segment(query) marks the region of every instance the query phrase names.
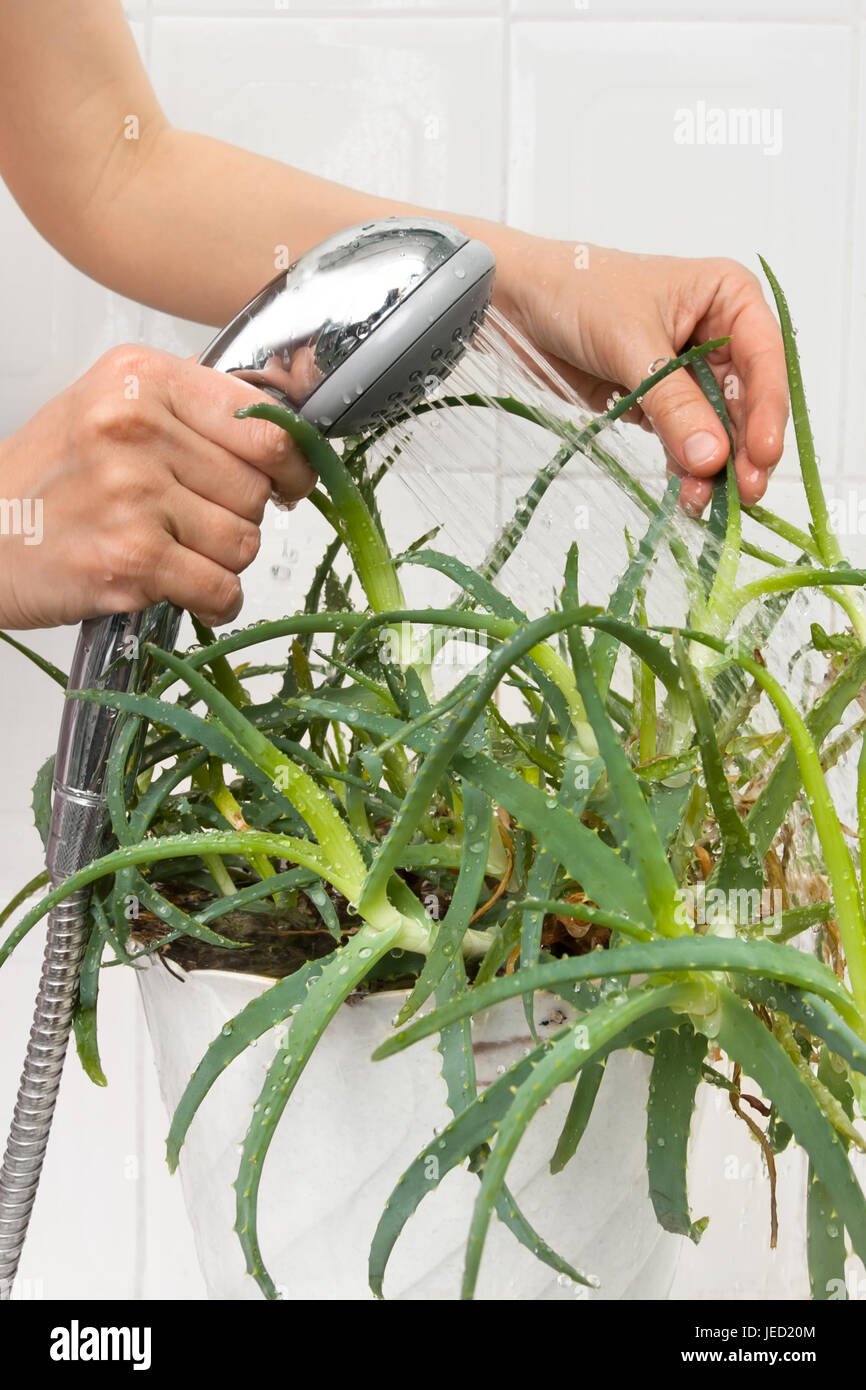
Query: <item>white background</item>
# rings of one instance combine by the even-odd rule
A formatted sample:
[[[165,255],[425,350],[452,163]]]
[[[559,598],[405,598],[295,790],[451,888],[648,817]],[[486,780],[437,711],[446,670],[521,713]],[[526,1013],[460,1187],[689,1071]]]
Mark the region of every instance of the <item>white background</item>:
[[[862,145],[865,0],[734,0],[725,7],[698,6],[691,0],[591,0],[587,8],[567,0],[403,0],[320,0],[314,5],[245,0],[143,0],[126,7],[160,98],[171,120],[381,194],[507,220],[537,232],[638,250],[737,256],[755,269],[760,250],[785,284],[799,328],[806,380],[830,491],[843,498],[860,481],[866,412],[863,376],[866,327],[866,170]],[[165,1125],[132,980],[118,969],[103,986],[102,1047],[110,1088],[99,1092],[82,1078],[72,1058],[23,1269],[25,1296],[197,1297],[202,1292],[178,1191],[161,1164]],[[43,242],[0,188],[0,433],[8,433],[112,344],[133,339],[187,353],[201,349],[209,334],[132,305],[80,276]],[[39,867],[40,849],[28,812],[30,782],[55,742],[60,693],[15,654],[2,652],[2,894],[5,898]],[[724,1115],[702,1176],[695,1212],[721,1211],[705,1240],[704,1288],[735,1295],[753,1256],[738,1247],[742,1182],[720,1182],[724,1160],[737,1143]],[[783,150],[769,157],[759,147],[691,148],[673,142],[675,111],[697,104],[782,110]],[[10,1112],[37,978],[41,941],[33,937],[0,976],[0,1129]],[[291,579],[272,575],[287,537],[270,523],[249,584],[248,618],[293,607]],[[74,631],[34,635],[34,643],[61,665],[69,663]],[[773,484],[781,510],[791,466],[787,461]],[[298,511],[291,545],[305,546],[305,517]],[[693,1292],[688,1264],[682,1292]]]

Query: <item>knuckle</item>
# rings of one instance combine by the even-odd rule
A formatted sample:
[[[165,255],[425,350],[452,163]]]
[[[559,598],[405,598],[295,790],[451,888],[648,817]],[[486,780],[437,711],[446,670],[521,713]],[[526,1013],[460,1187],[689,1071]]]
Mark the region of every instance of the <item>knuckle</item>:
[[[236,613],[241,592],[240,582],[236,575],[226,572],[213,584],[208,586],[207,593],[204,597],[207,612],[213,615],[218,621],[230,619]]]
[[[268,501],[270,497],[272,484],[270,478],[259,469],[253,469],[248,472],[241,489],[241,504],[245,513],[249,512],[257,521],[261,521]]]
[[[267,420],[252,418],[245,421],[248,456],[249,462],[260,462],[265,465],[278,465],[286,459],[289,447],[289,439],[285,431],[279,426]]]
[[[280,490],[283,496],[290,501],[299,501],[308,496],[316,484],[317,480],[317,475],[304,458],[299,455],[297,461],[293,462],[285,484]]]
[[[155,354],[151,349],[139,344],[126,343],[117,345],[108,350],[99,360],[98,366],[102,367],[106,373],[114,377],[141,374],[151,366]]]
[[[140,446],[152,441],[154,430],[147,410],[139,396],[128,396],[122,381],[117,381],[90,400],[82,413],[79,428],[79,437],[85,449],[95,451],[107,447]]]
[[[642,403],[643,410],[654,423],[663,422],[675,417],[687,408],[693,405],[693,397],[690,391],[676,384],[672,380],[658,385],[647,394]]]
[[[715,263],[718,269],[720,276],[734,283],[740,287],[749,289],[760,288],[760,282],[756,274],[742,263],[733,258],[719,258]]]
[[[125,511],[136,506],[140,501],[145,491],[146,479],[142,472],[134,463],[132,459],[121,454],[110,454],[101,460],[95,471],[96,491],[102,505],[106,505],[117,511]]]
[[[238,525],[236,545],[238,560],[238,569],[245,569],[255,558],[258,553],[261,542],[261,536],[259,527],[240,518]]]
[[[162,549],[156,531],[152,529],[123,527],[111,532],[105,537],[99,550],[99,560],[105,575],[139,586],[150,597],[148,592],[159,572]]]

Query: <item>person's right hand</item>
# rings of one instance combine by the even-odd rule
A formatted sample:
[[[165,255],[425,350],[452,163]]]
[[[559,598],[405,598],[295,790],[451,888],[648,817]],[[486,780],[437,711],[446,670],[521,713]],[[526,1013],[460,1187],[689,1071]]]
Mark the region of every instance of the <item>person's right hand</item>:
[[[53,626],[116,612],[137,611],[163,599],[189,609],[209,625],[231,621],[242,608],[242,589],[237,577],[254,559],[260,544],[259,525],[272,490],[288,503],[306,496],[316,477],[286,432],[262,419],[235,420],[233,411],[268,396],[248,383],[153,349],[126,345],[109,351],[77,382],[47,403],[21,430],[0,443],[0,504],[5,506],[0,544],[0,628],[22,629]],[[41,541],[35,524],[27,534],[10,534],[22,499],[31,499],[22,516],[34,520],[33,502],[41,504]]]

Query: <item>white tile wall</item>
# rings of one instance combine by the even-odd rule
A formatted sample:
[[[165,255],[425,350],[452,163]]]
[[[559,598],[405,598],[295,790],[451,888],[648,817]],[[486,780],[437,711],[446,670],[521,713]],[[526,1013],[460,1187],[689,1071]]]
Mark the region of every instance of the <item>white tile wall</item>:
[[[655,21],[687,21],[690,25],[723,18],[727,21],[773,20],[786,22],[794,20],[811,23],[833,19],[852,19],[856,11],[855,0],[827,0],[819,5],[812,0],[734,0],[724,7],[723,16],[715,5],[695,4],[695,0],[658,0],[649,7],[645,0],[510,0],[512,11],[517,15],[539,19],[568,15],[587,24],[598,19],[621,18],[651,18]]]
[[[753,265],[760,249],[783,278],[799,328],[806,380],[831,491],[859,487],[866,427],[866,157],[863,142],[865,0],[735,0],[724,9],[674,0],[631,0],[314,0],[130,0],[126,7],[163,104],[173,120],[376,192],[513,220],[535,231],[653,251],[735,255]],[[85,1083],[72,1063],[23,1273],[31,1294],[194,1297],[202,1293],[177,1188],[161,1165],[165,1125],[129,976],[114,970],[106,981],[102,1052],[112,1085],[103,1093]],[[39,239],[6,193],[0,190],[0,297],[5,331],[0,336],[0,431],[8,433],[113,342],[137,337],[185,354],[201,348],[207,331],[141,310],[84,279]],[[59,698],[40,674],[4,650],[0,691],[3,767],[1,896],[9,895],[39,864],[39,844],[29,824],[29,783],[54,740]],[[781,109],[784,141],[778,156],[753,148],[688,148],[673,141],[674,112],[698,104]],[[289,531],[270,521],[260,557],[247,580],[249,616],[284,611],[313,554],[318,525],[299,511]],[[0,1065],[0,1129],[11,1106],[37,973],[40,936],[36,933],[0,977],[4,1043]],[[38,634],[35,640],[53,659],[67,663],[74,633]],[[408,537],[423,529],[424,506],[401,520]],[[716,1276],[723,1290],[725,1249],[715,1249]]]

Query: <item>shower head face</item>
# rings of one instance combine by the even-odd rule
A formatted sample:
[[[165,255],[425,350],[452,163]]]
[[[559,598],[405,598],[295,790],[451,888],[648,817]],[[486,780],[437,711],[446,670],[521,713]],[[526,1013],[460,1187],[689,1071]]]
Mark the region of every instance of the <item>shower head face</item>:
[[[263,289],[209,345],[199,362],[252,382],[332,436],[361,433],[411,407],[456,364],[479,326],[492,294],[496,263],[490,249],[447,224],[431,219],[391,217],[345,230],[315,247]]]

